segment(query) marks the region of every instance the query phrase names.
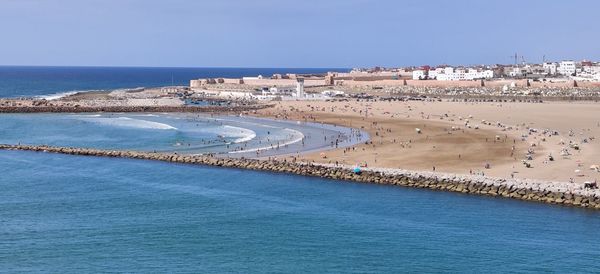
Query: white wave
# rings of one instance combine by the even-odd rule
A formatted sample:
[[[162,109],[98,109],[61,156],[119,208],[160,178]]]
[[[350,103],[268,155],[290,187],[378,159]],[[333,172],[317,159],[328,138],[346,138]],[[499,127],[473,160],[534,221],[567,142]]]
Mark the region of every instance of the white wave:
[[[250,129],[239,127],[227,125],[222,125],[218,126],[213,126],[203,127],[191,129],[186,129],[182,131],[194,132],[198,132],[211,134],[219,136],[221,138],[236,138],[231,141],[228,141],[226,144],[247,142],[253,140],[257,135],[255,131]]]
[[[63,92],[45,95],[36,96],[36,98],[41,99],[50,100],[54,100],[69,96],[74,95],[80,92],[81,91],[70,91],[66,92]]]
[[[83,120],[98,123],[103,125],[124,127],[146,129],[174,130],[178,129],[167,124],[156,122],[137,119],[134,119],[127,117],[106,118],[102,117],[93,117],[91,118],[80,118]]]
[[[68,114],[70,117],[83,118],[100,117],[103,115],[99,114]]]
[[[305,136],[302,132],[295,130],[287,128],[283,129],[285,131],[291,132],[291,135],[295,135],[297,137],[287,142],[279,144],[280,147],[282,147],[296,143],[297,143],[303,140]],[[233,154],[242,153],[261,151],[273,149],[275,147],[269,146],[266,146],[262,147],[255,148],[239,151],[231,151],[227,153],[229,153]]]
[[[257,136],[255,131],[249,129],[232,126],[226,125],[222,127],[226,130],[222,132],[224,133],[223,134],[229,137],[239,137],[232,142],[234,143],[238,143],[247,142],[253,139]]]
[[[138,87],[134,88],[125,88],[115,89],[110,92],[128,92],[137,91],[141,91],[145,89],[145,87]]]
[[[127,92],[144,90],[146,88],[142,87],[137,87],[135,88],[126,88],[110,90],[104,90],[100,89],[94,90],[79,90],[60,92],[55,93],[51,94],[35,96],[35,98],[40,99],[51,100],[55,100],[80,93],[95,92],[109,91],[114,92]]]

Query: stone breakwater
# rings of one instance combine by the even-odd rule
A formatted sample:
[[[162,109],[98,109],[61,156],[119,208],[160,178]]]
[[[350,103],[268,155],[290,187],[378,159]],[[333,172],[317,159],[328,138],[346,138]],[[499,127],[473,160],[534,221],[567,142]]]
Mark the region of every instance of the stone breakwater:
[[[0,106],[0,113],[73,113],[96,112],[209,112],[238,112],[251,111],[269,107],[272,105],[241,105],[239,106],[167,106],[101,106],[97,107],[67,106]]]
[[[522,180],[427,172],[419,172],[396,169],[372,168],[365,168],[357,175],[350,166],[338,166],[327,164],[295,163],[284,161],[212,157],[203,155],[179,155],[175,153],[160,153],[108,150],[63,147],[22,145],[0,145],[0,149],[7,150],[21,150],[91,156],[130,158],[212,166],[235,168],[310,176],[349,181],[420,188],[499,197],[595,209],[600,209],[600,189],[586,189],[582,184],[549,182],[533,180]]]

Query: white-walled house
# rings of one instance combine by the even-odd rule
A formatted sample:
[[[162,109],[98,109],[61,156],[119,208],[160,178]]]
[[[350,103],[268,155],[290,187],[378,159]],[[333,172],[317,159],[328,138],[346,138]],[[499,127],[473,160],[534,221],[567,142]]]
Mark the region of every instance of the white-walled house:
[[[421,80],[426,79],[427,75],[427,71],[422,69],[416,69],[418,70],[413,70],[412,75],[412,79],[415,80]]]
[[[557,73],[557,63],[553,62],[544,62],[542,66],[546,73],[552,75],[556,75]]]
[[[573,61],[572,61],[568,60],[570,61],[561,61],[557,70],[559,74],[568,76],[573,75],[576,71],[576,63]]]
[[[577,77],[573,77],[573,78],[577,78],[580,80],[600,82],[600,64],[591,64],[587,65],[583,65],[581,71],[577,73]]]
[[[437,68],[433,69],[430,69],[428,73],[429,79],[437,79],[437,76],[442,73],[443,73],[444,69],[442,68]]]
[[[480,79],[489,79],[494,77],[494,74],[492,70],[479,70],[474,68],[470,68],[466,69],[462,68],[455,69],[451,67],[445,67],[442,73],[438,74],[436,79],[440,80],[449,81],[473,80]]]

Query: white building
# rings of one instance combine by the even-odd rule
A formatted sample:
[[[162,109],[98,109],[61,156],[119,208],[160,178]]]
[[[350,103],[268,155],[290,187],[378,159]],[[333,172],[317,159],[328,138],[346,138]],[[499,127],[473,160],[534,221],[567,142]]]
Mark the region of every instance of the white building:
[[[591,74],[600,74],[600,64],[593,64],[590,66],[583,66],[582,69],[584,73]]]
[[[576,71],[576,65],[574,61],[572,61],[568,60],[570,61],[561,61],[557,70],[559,74],[568,76],[573,75]]]
[[[437,68],[429,70],[428,75],[429,79],[437,79],[437,76],[441,73],[443,73],[444,69],[442,68]]]
[[[468,69],[468,71],[465,76],[466,81],[467,80],[484,79],[490,79],[494,77],[494,74],[492,70],[482,70],[472,69]]]
[[[455,81],[464,80],[464,72],[460,71],[455,71],[454,68],[450,67],[445,67],[442,73],[438,74],[436,79],[438,80],[445,81]]]
[[[577,77],[572,77],[574,78],[578,78],[578,80],[592,81],[596,82],[600,82],[600,64],[596,64],[592,63],[591,65],[583,65],[581,70],[582,71],[577,73]]]
[[[304,86],[304,78],[297,78],[296,93],[296,97],[303,98],[301,97],[305,97]]]
[[[455,69],[451,67],[446,67],[439,73],[437,73],[436,78],[437,80],[448,81],[476,80],[477,79],[489,79],[494,77],[493,70],[480,70],[472,68],[465,69],[463,68]]]
[[[421,80],[426,79],[427,75],[427,71],[426,70],[418,69],[419,70],[414,70],[412,73],[412,79],[415,80]]]
[[[542,66],[546,73],[552,75],[556,75],[557,73],[557,63],[553,62],[544,62]]]

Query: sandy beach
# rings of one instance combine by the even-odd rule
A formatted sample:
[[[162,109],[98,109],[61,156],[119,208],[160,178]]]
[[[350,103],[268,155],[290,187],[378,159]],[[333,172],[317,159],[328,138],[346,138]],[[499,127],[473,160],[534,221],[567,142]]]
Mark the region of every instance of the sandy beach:
[[[348,147],[341,145],[336,149],[336,138],[332,136],[318,142],[323,144],[317,152],[291,153],[288,160],[359,166],[493,176],[505,178],[522,178],[566,182],[581,182],[600,180],[600,172],[590,167],[600,164],[600,145],[596,139],[600,134],[600,105],[591,101],[544,101],[534,100],[530,103],[518,102],[481,102],[431,98],[420,101],[388,101],[377,98],[369,100],[352,99],[319,101],[278,101],[254,105],[260,110],[239,108],[234,114],[242,113],[269,118],[336,125],[367,131],[371,140]],[[108,106],[115,107],[158,106],[169,112],[168,108],[183,108],[183,100],[173,95],[169,88],[134,91],[95,92],[72,95],[55,100],[21,100],[5,99],[0,101],[0,107],[72,107],[81,110],[88,108],[97,111],[107,111],[95,108]],[[260,158],[269,155],[254,155]]]
[[[328,123],[363,129],[371,135],[371,142],[343,149],[335,149],[322,153],[313,153],[301,156],[301,160],[323,163],[333,163],[416,170],[446,172],[465,174],[484,174],[489,176],[523,178],[578,182],[600,180],[600,173],[589,168],[600,163],[600,145],[596,139],[600,134],[600,105],[589,103],[552,102],[548,103],[469,103],[422,101],[370,101],[355,101],[315,102],[287,101],[277,103],[274,108],[260,110],[257,115],[275,118]],[[524,160],[530,167],[526,167]]]

